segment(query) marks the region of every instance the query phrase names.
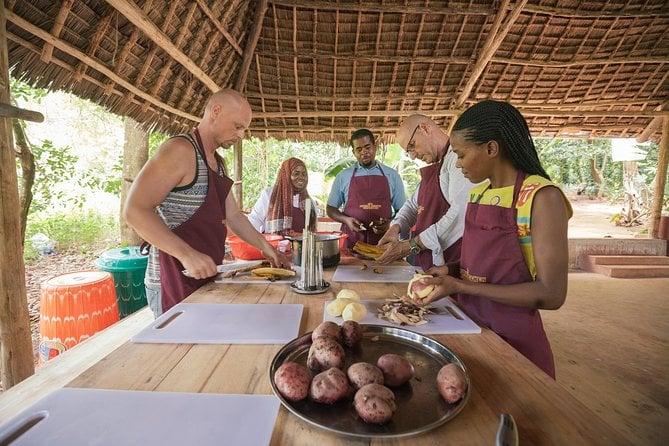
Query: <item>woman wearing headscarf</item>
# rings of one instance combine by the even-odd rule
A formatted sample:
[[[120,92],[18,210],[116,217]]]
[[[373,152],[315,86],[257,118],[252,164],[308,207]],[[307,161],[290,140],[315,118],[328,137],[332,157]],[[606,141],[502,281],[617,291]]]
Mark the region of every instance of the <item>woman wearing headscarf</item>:
[[[311,199],[307,191],[308,175],[305,163],[300,159],[292,157],[283,162],[279,170],[274,186],[268,188],[263,191],[248,217],[252,225],[260,232],[265,233],[287,234],[303,231],[305,224],[305,199]],[[312,199],[310,222],[310,229],[315,231],[316,223],[316,215]]]

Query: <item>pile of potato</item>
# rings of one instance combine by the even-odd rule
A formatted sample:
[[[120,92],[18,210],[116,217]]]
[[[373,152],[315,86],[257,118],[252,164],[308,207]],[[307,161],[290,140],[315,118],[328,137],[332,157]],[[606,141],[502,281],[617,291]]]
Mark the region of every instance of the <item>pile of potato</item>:
[[[350,392],[355,392],[353,399],[354,408],[361,419],[368,423],[383,424],[390,421],[396,409],[395,396],[391,388],[403,386],[414,376],[414,365],[404,357],[394,354],[382,354],[375,363],[360,362],[352,364],[345,370],[346,348],[354,348],[361,343],[363,335],[362,326],[354,321],[346,321],[340,326],[333,322],[327,321],[320,324],[312,333],[312,341],[306,363],[306,367],[296,362],[285,362],[275,371],[274,384],[283,397],[291,401],[299,401],[308,397],[316,403],[331,404],[349,398]],[[454,364],[448,364],[441,369],[437,377],[437,388],[442,397],[450,403],[456,402],[466,393],[466,378],[461,368]]]

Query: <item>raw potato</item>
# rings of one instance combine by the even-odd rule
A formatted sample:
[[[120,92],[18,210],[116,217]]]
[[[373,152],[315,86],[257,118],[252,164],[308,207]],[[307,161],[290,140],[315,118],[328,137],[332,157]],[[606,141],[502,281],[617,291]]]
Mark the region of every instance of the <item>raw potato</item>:
[[[312,333],[312,340],[315,340],[319,337],[328,336],[334,338],[338,342],[342,341],[341,327],[337,323],[330,321],[324,321],[316,327]]]
[[[361,300],[359,294],[355,291],[351,289],[341,289],[335,298],[339,299],[343,299],[341,298],[349,299],[353,301],[359,301]]]
[[[378,384],[383,385],[384,381],[383,372],[375,365],[365,362],[359,362],[354,364],[353,364],[348,368],[347,373],[348,378],[351,384],[355,389],[359,389],[368,384]]]
[[[434,290],[435,286],[433,285],[424,285],[419,281],[424,278],[432,278],[433,276],[425,274],[416,273],[410,281],[408,285],[407,292],[408,296],[413,299],[422,299],[426,297]]]
[[[391,387],[397,387],[402,385],[409,381],[413,377],[414,371],[414,367],[408,360],[401,356],[394,354],[384,354],[377,359],[377,366],[382,370],[384,377],[384,385]]]
[[[353,300],[346,298],[337,298],[326,305],[326,310],[328,314],[332,317],[340,317],[344,309],[348,304],[353,302]]]
[[[291,401],[298,401],[306,398],[309,392],[311,381],[311,377],[307,368],[295,362],[285,362],[276,371],[274,377],[275,385],[282,396]]]
[[[307,367],[312,370],[317,372],[331,368],[342,368],[344,363],[345,355],[344,348],[334,338],[327,336],[323,336],[315,339],[309,349],[307,361]]]
[[[361,325],[357,322],[352,320],[347,320],[342,324],[341,329],[342,334],[343,342],[346,347],[352,348],[358,346],[362,342],[363,334],[363,329]]]
[[[358,322],[363,319],[367,312],[366,308],[362,303],[354,302],[347,305],[342,312],[342,316],[345,321],[352,320]]]
[[[346,397],[350,388],[348,380],[345,373],[338,368],[332,368],[320,373],[314,377],[311,383],[309,394],[314,402],[326,404],[332,404]]]
[[[462,369],[454,363],[449,363],[441,368],[436,378],[438,390],[441,396],[449,403],[454,403],[460,400],[464,396],[467,389],[467,382],[466,377]]]
[[[386,387],[379,384],[367,384],[358,390],[354,397],[354,406],[359,416],[367,423],[382,424],[391,420],[396,408],[394,393]]]

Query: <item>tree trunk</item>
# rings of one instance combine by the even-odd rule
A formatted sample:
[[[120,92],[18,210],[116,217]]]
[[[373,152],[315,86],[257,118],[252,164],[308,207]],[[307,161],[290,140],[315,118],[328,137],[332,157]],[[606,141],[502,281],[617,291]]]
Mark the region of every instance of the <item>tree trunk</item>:
[[[141,245],[142,239],[123,219],[122,214],[130,187],[141,169],[148,159],[148,133],[140,127],[138,123],[129,117],[126,117],[124,127],[125,133],[121,193],[121,216],[120,221],[121,241],[131,246]]]
[[[27,217],[33,197],[32,188],[35,177],[35,160],[23,127],[18,119],[14,119],[12,122],[14,133],[16,139],[15,143],[16,155],[20,162],[22,170],[21,185],[19,192],[20,196],[20,217],[21,239],[25,244],[25,234],[27,222]]]
[[[25,281],[25,270],[23,258],[23,245],[19,230],[20,220],[19,216],[20,212],[15,157],[13,146],[12,128],[10,118],[0,118],[0,254],[0,328],[0,375],[4,389],[10,388],[34,373],[34,356],[30,328]],[[9,104],[9,81],[5,7],[3,1],[0,5],[0,103]]]

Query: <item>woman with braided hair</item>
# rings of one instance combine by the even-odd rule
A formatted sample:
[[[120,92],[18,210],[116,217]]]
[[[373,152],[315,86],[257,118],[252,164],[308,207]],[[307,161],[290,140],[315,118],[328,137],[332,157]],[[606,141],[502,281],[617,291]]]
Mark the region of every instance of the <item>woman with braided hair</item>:
[[[263,191],[248,217],[250,222],[258,231],[263,233],[290,234],[296,232],[301,233],[305,225],[305,199],[311,199],[307,191],[308,175],[305,163],[301,160],[293,157],[284,161],[279,170],[274,186],[268,188]],[[317,220],[312,200],[310,223],[310,229],[315,230]]]
[[[427,272],[435,276],[422,282],[435,285],[434,291],[419,304],[424,305],[442,296],[451,295],[469,316],[490,328],[554,379],[555,373],[552,353],[538,309],[553,310],[562,307],[566,296],[568,263],[567,223],[573,211],[565,195],[551,180],[541,165],[526,121],[517,109],[505,102],[488,100],[476,104],[464,112],[455,123],[451,136],[451,146],[457,157],[457,165],[472,183],[484,182],[470,190],[462,242],[459,278],[449,277],[447,267],[433,268]]]

